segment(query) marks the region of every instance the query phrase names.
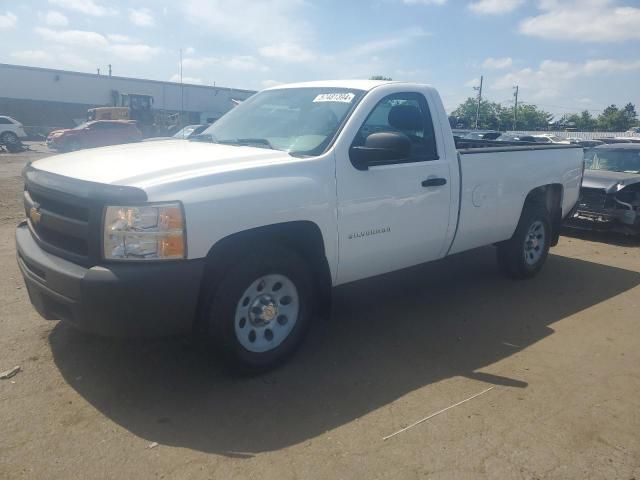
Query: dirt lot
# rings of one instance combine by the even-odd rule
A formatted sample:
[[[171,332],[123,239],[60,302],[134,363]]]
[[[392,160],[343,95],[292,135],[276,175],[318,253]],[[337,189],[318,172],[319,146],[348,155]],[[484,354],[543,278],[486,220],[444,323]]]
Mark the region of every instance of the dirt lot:
[[[499,276],[490,247],[431,264],[337,289],[332,320],[316,324],[301,352],[285,367],[259,378],[234,378],[193,350],[185,340],[121,341],[85,336],[59,323],[43,321],[31,308],[15,262],[13,229],[22,216],[20,171],[26,160],[40,157],[38,152],[0,157],[0,372],[19,364],[23,371],[9,380],[0,380],[0,478],[54,479],[114,478],[307,479],[527,478],[640,479],[640,258],[638,245],[615,237],[562,238],[540,277],[528,282],[512,282]],[[388,440],[382,437],[492,386],[492,390]]]

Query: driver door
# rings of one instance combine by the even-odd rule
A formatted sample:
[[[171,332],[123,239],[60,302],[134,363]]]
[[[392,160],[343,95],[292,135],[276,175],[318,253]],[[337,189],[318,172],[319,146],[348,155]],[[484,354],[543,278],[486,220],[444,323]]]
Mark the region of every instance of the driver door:
[[[451,190],[449,164],[438,150],[428,101],[421,92],[399,92],[382,97],[373,107],[353,138],[351,145],[365,145],[368,135],[379,132],[400,132],[411,139],[411,151],[407,157],[387,164],[372,166],[365,170],[358,170],[351,161],[350,148],[336,149],[339,252],[337,283],[343,283],[395,270],[442,257],[450,220]]]

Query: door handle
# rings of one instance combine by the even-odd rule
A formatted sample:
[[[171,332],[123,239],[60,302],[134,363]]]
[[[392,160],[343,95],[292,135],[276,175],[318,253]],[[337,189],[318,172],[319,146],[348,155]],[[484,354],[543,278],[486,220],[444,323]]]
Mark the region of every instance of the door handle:
[[[444,178],[430,178],[425,180],[420,184],[424,187],[444,186],[447,182],[448,181]]]

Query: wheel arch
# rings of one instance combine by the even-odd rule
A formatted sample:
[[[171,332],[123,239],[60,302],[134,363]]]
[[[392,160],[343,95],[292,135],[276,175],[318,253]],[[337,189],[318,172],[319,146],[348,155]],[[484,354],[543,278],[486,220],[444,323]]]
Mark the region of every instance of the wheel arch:
[[[324,315],[330,312],[332,278],[322,233],[318,225],[314,221],[301,220],[280,223],[248,229],[231,234],[217,241],[209,250],[205,258],[205,273],[200,287],[199,318],[207,300],[207,296],[211,283],[217,288],[216,283],[245,251],[250,250],[256,241],[277,243],[285,246],[297,252],[309,263],[317,290],[318,311]]]
[[[555,183],[539,186],[531,190],[527,195],[524,202],[522,211],[532,206],[540,206],[545,208],[550,214],[552,227],[552,233],[550,245],[553,246],[557,245],[560,233],[560,228],[562,224],[562,210],[564,191],[564,185]]]

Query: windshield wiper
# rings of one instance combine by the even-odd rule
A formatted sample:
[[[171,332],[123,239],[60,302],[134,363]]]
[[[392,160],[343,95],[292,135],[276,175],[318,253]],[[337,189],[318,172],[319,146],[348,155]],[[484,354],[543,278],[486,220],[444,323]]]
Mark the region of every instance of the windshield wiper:
[[[265,147],[270,149],[274,149],[271,143],[267,139],[263,138],[239,138],[237,139],[232,139],[218,140],[216,143],[232,145],[245,146],[250,146]]]

